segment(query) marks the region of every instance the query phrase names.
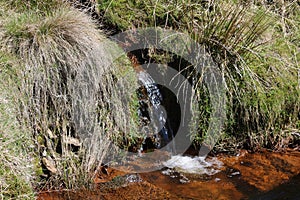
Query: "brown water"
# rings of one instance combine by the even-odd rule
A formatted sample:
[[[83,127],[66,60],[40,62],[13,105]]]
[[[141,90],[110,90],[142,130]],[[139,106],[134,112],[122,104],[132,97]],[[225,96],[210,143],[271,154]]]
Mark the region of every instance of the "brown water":
[[[181,175],[177,173],[177,177],[172,178],[164,174],[160,171],[139,174],[139,176],[142,180],[135,183],[124,184],[119,187],[104,188],[101,184],[106,181],[111,181],[113,177],[122,176],[125,174],[108,168],[108,173],[95,180],[98,183],[96,191],[70,191],[48,192],[40,192],[38,200],[81,199],[218,199],[222,200],[233,199],[260,199],[264,200],[275,199],[300,199],[300,151],[289,151],[278,153],[263,151],[259,153],[249,153],[246,151],[241,151],[239,156],[217,155],[218,159],[222,161],[224,165],[221,172],[211,176],[185,174]],[[180,180],[184,176],[189,182],[183,184]]]

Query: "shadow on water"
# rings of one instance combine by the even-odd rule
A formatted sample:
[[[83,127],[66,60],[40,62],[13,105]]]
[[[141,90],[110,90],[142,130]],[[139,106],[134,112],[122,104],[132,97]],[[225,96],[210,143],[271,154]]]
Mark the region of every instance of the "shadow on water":
[[[300,174],[298,174],[298,175],[292,178],[287,182],[282,184],[268,192],[256,195],[251,195],[250,198],[252,200],[299,200],[300,198]]]

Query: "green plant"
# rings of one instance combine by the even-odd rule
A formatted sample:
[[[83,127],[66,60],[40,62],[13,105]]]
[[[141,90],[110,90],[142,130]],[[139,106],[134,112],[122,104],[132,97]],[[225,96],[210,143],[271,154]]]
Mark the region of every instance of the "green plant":
[[[60,7],[52,6],[51,2],[57,1],[48,1],[40,4],[35,1],[28,1],[25,7],[20,5],[22,9],[12,7],[13,13],[9,16],[5,16],[1,19],[0,32],[1,41],[0,46],[5,53],[13,55],[20,64],[14,68],[20,76],[19,83],[21,97],[15,106],[21,105],[20,112],[20,122],[32,131],[32,138],[35,143],[40,159],[40,164],[47,175],[47,182],[49,187],[59,187],[63,185],[68,188],[88,187],[107,153],[113,137],[118,138],[117,133],[124,134],[136,134],[134,118],[128,118],[132,113],[135,100],[134,93],[135,84],[134,73],[125,57],[115,61],[109,55],[109,50],[114,49],[97,28],[93,20],[88,16],[64,3],[60,3]],[[122,96],[128,97],[127,101],[123,101]],[[121,84],[122,92],[119,87],[116,83]],[[48,2],[51,9],[47,10]]]
[[[12,65],[16,64],[13,56],[6,55],[2,52],[0,52],[0,153],[0,199],[34,199],[34,192],[30,183],[34,180],[34,167],[31,162],[35,156],[32,143],[30,131],[24,127],[20,126],[17,118],[18,116],[18,107],[14,106],[18,103],[19,98],[21,94],[18,90],[19,82],[17,73]]]
[[[227,103],[226,107],[227,115],[226,123],[223,131],[226,135],[226,142],[230,144],[230,136],[233,142],[239,140],[245,142],[238,142],[240,147],[244,147],[256,149],[261,146],[272,148],[277,148],[280,141],[274,142],[274,137],[289,138],[289,136],[280,137],[284,130],[295,127],[299,119],[299,82],[298,78],[299,68],[299,23],[299,3],[295,1],[284,1],[273,3],[258,1],[220,1],[216,0],[202,2],[190,0],[170,1],[147,1],[131,0],[127,2],[98,0],[97,11],[104,21],[121,31],[129,28],[150,27],[171,28],[188,34],[197,42],[205,46],[222,73],[226,81],[227,97]],[[158,62],[167,63],[181,63],[180,72],[187,77],[193,77],[200,81],[193,84],[197,90],[195,98],[199,101],[193,108],[199,110],[194,112],[194,118],[191,125],[193,132],[192,136],[197,142],[201,142],[205,136],[211,112],[209,98],[202,95],[205,90],[202,80],[188,63],[177,61],[175,57],[163,51],[150,49],[147,55]],[[255,137],[261,137],[260,142],[253,142]]]

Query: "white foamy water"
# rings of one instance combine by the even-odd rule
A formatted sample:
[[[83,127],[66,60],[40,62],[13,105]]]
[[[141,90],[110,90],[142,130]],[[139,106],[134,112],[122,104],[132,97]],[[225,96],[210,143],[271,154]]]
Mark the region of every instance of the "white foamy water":
[[[216,158],[209,158],[205,159],[204,157],[194,157],[194,158],[186,156],[176,155],[177,156],[172,156],[171,159],[163,163],[165,167],[167,167],[171,169],[173,169],[178,172],[193,174],[202,174],[213,175],[221,171],[222,170],[220,170],[223,165],[223,163]]]

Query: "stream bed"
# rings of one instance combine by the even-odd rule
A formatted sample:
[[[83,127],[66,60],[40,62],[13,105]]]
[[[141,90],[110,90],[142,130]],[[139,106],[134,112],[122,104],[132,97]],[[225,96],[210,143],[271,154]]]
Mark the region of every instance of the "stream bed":
[[[193,164],[188,162],[198,161],[197,165],[202,163],[207,173],[198,173],[194,171],[187,173],[181,170],[166,167],[158,171],[136,174],[130,174],[110,168],[106,168],[107,174],[99,174],[99,177],[95,179],[95,189],[92,191],[72,191],[68,190],[60,191],[43,191],[39,193],[38,198],[40,200],[85,199],[98,200],[119,199],[218,199],[222,200],[231,199],[260,199],[264,200],[275,199],[300,199],[300,150],[288,150],[284,152],[271,152],[264,150],[257,153],[249,153],[245,150],[241,150],[237,156],[231,156],[224,154],[220,154],[214,157],[209,157],[204,161],[195,157],[189,159],[185,157],[183,159],[188,169]],[[176,160],[180,167],[180,160]],[[167,167],[175,167],[170,165]]]

